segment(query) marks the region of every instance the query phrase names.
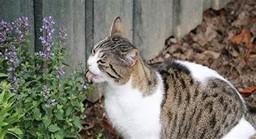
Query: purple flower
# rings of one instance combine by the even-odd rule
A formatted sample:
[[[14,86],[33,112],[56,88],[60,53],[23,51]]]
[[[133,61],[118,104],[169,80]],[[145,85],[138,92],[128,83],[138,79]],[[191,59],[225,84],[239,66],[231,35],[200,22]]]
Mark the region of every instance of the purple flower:
[[[64,44],[67,39],[67,34],[65,29],[63,28],[65,27],[60,27],[58,35],[60,43],[63,44]]]
[[[43,24],[41,28],[40,29],[41,33],[42,31],[42,36],[39,37],[39,38],[41,41],[43,47],[42,51],[37,54],[41,56],[44,58],[48,59],[50,58],[52,54],[51,55],[51,50],[53,43],[53,35],[54,31],[55,31],[53,27],[55,23],[53,20],[53,19],[50,15],[49,17],[45,17],[43,20]]]
[[[41,94],[44,98],[45,101],[47,101],[50,96],[50,91],[49,87],[45,86],[44,85],[41,93]]]
[[[5,55],[5,60],[7,60],[7,64],[11,67],[9,68],[13,68],[13,69],[17,68],[20,62],[20,61],[17,55],[15,46],[13,45],[12,44],[8,50],[6,50]]]
[[[0,43],[4,43],[2,52],[0,56],[5,59],[7,65],[6,70],[6,71],[8,75],[8,79],[11,84],[12,88],[11,87],[12,91],[16,92],[18,87],[18,83],[17,78],[15,74],[15,72],[20,63],[20,60],[18,56],[17,57],[17,52],[16,48],[19,46],[22,41],[24,41],[24,37],[27,36],[27,35],[29,31],[29,25],[28,18],[26,17],[18,17],[14,22],[10,23],[3,20],[0,21]]]
[[[58,104],[56,100],[57,99],[48,99],[46,104],[44,105],[48,108],[58,105],[56,104]]]
[[[59,67],[58,67],[56,71],[56,78],[59,79],[60,79],[61,76],[65,73],[63,69]]]
[[[13,28],[11,24],[3,20],[1,20],[0,23],[0,43],[5,42],[7,40],[8,34],[10,34],[12,32]]]
[[[20,42],[24,40],[24,37],[28,34],[29,30],[29,22],[27,17],[21,17],[17,18],[14,22],[10,23],[7,22],[2,20],[0,22],[0,43],[3,42],[5,42],[7,40],[8,36],[14,36],[15,40],[16,41]]]
[[[17,88],[18,87],[17,80],[15,73],[17,67],[19,66],[20,62],[20,61],[17,55],[16,49],[14,45],[12,45],[5,50],[4,57],[8,66],[6,70],[8,75],[8,79],[10,82],[12,86],[12,89],[15,93]]]
[[[5,41],[7,38],[7,34],[4,32],[0,32],[0,43]]]
[[[3,31],[7,33],[11,32],[13,29],[13,28],[11,24],[3,20],[1,20],[0,23],[0,31],[2,32]]]
[[[43,86],[43,88],[41,94],[43,97],[45,102],[45,106],[49,108],[50,107],[55,106],[57,103],[56,99],[52,99],[51,96],[50,88],[47,86]]]

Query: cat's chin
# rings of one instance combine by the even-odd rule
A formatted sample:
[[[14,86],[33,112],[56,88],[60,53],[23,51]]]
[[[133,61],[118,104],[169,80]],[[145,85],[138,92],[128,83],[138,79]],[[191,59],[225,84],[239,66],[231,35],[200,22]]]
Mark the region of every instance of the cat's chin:
[[[104,81],[101,76],[95,74],[90,71],[87,71],[86,75],[86,79],[90,82],[97,83],[105,82]]]

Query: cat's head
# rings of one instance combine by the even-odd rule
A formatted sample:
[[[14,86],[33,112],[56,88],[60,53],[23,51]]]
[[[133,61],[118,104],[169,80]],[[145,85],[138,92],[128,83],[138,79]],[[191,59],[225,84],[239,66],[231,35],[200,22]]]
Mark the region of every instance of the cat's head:
[[[113,21],[110,31],[110,34],[104,39],[97,43],[92,50],[91,54],[88,59],[87,63],[88,69],[89,70],[86,75],[87,79],[90,81],[97,83],[104,82],[108,82],[112,83],[119,84],[119,85],[124,84],[130,79],[133,68],[137,63],[139,58],[138,50],[137,50],[125,36],[125,35],[121,19],[122,18],[118,17]]]

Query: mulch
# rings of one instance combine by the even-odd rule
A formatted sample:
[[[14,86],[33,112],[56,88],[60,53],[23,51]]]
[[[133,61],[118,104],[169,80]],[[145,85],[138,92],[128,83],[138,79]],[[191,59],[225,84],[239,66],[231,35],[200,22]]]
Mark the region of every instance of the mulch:
[[[241,94],[246,97],[256,92],[256,0],[233,0],[222,9],[215,11],[217,10],[210,9],[204,12],[202,23],[182,38],[175,38],[174,36],[170,36],[165,43],[165,48],[160,52],[158,56],[148,61],[148,63],[152,63],[162,61],[166,59],[178,59],[192,61],[209,67],[215,70],[233,83],[239,90]],[[81,132],[82,136],[86,139],[102,138],[106,138],[110,139],[119,138],[114,130],[108,122],[104,113],[102,99],[101,99],[94,103],[87,101],[85,102],[86,108],[86,117],[84,121],[82,121],[84,128]]]

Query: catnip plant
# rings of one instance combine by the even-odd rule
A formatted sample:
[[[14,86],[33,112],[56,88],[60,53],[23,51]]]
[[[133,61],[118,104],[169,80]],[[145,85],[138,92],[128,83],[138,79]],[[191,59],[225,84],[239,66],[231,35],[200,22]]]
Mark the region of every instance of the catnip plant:
[[[31,36],[30,32],[31,26],[27,17],[20,17],[12,22],[7,22],[0,19],[0,72],[8,76],[6,77],[0,78],[0,82],[7,82],[10,86],[10,91],[15,99],[15,109],[21,110],[22,115],[14,126],[19,128],[22,134],[22,138],[33,138],[46,139],[55,138],[59,139],[66,138],[78,138],[81,127],[82,129],[80,121],[85,117],[84,113],[85,109],[82,101],[86,98],[86,94],[92,90],[91,86],[85,83],[83,79],[84,71],[82,67],[66,75],[64,68],[68,68],[64,62],[65,53],[66,49],[63,44],[68,36],[63,29],[55,30],[55,23],[53,17],[43,17],[42,26],[40,29],[41,35],[38,39],[41,41],[41,48],[38,52],[34,52],[31,45]]]

